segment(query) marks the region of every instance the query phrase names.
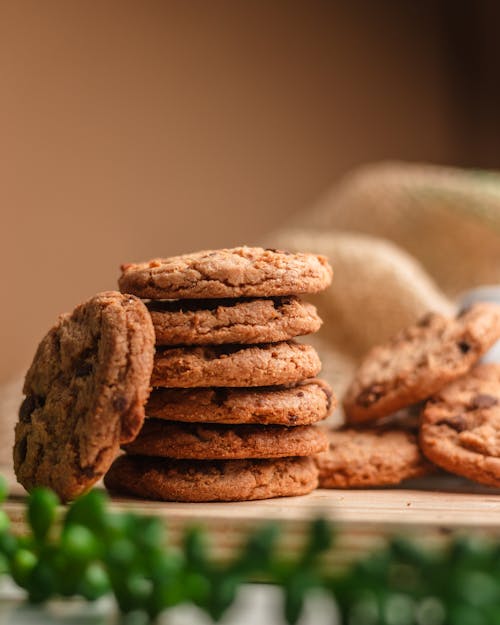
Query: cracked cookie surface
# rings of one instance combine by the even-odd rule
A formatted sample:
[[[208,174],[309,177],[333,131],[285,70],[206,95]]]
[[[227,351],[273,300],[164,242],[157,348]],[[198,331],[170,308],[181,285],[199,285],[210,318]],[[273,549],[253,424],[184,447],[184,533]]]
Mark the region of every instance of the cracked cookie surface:
[[[429,459],[446,470],[486,485],[500,487],[500,364],[492,363],[479,365],[463,377],[446,386],[426,403],[422,418],[420,433],[420,443],[423,451]]]
[[[318,487],[317,469],[312,458],[305,457],[264,460],[188,461],[123,455],[115,461],[103,481],[109,490],[155,500],[188,502],[227,501],[245,501],[287,496],[305,495]]]
[[[26,377],[23,390],[25,397],[19,411],[14,450],[14,468],[19,482],[28,490],[36,486],[49,486],[64,500],[70,500],[89,489],[107,470],[117,453],[120,443],[131,440],[141,428],[144,418],[144,405],[148,396],[154,349],[154,333],[148,310],[138,298],[114,292],[104,292],[76,307],[73,313],[61,315],[57,323],[41,341]]]
[[[122,273],[119,279],[120,290],[144,298],[158,299],[260,297],[314,293],[324,290],[330,284],[332,277],[332,270],[325,257],[312,254],[294,253],[278,250],[244,246],[230,249],[210,250],[168,258],[160,258],[142,263],[132,263],[121,265]]]
[[[182,423],[155,419],[147,419],[135,440],[122,447],[129,454],[184,459],[211,460],[265,458],[274,458],[294,456],[308,456],[327,450],[328,442],[323,431],[317,427],[309,425],[288,427],[277,425],[250,425],[246,424],[234,425]]]
[[[321,321],[314,306],[295,297],[284,297],[249,299],[153,301],[147,303],[155,330],[157,345],[210,345],[230,343],[250,344],[259,343],[276,342],[315,332],[321,327]]]
[[[431,312],[414,325],[403,330],[387,343],[372,349],[362,361],[343,399],[344,411],[348,422],[355,423],[384,417],[410,405],[428,398],[449,382],[465,374],[477,361],[500,337],[500,305],[479,302],[453,319]]]
[[[146,408],[147,416],[185,422],[222,423],[234,424],[243,423],[294,425],[305,425],[317,422],[327,417],[335,406],[336,401],[331,388],[324,380],[310,379],[290,387],[219,388],[179,389],[155,389],[150,396]]]
[[[172,348],[158,349],[155,355],[151,382],[153,386],[176,388],[211,387],[248,387],[272,385],[292,384],[317,375],[322,367],[318,354],[311,346],[289,341],[270,344],[245,346],[238,345]]]
[[[319,470],[319,483],[321,488],[356,488],[386,486],[398,484],[404,480],[422,476],[432,472],[433,468],[420,451],[416,435],[404,429],[396,428],[344,428],[327,432],[330,448],[325,452],[319,454],[314,458]]]

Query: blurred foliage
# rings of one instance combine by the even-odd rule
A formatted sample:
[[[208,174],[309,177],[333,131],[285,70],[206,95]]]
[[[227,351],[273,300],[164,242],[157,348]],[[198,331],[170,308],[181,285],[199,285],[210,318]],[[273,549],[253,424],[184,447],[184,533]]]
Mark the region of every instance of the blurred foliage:
[[[17,537],[11,530],[7,515],[0,509],[0,574],[9,575],[26,593],[31,603],[42,603],[52,598],[80,596],[91,602],[112,592],[122,614],[139,613],[152,622],[164,609],[184,603],[196,604],[217,622],[233,602],[241,584],[262,580],[283,588],[283,613],[287,622],[293,625],[300,618],[307,593],[315,589],[326,590],[338,604],[342,625],[500,625],[500,543],[475,538],[455,537],[444,547],[430,551],[397,536],[386,547],[335,573],[327,570],[321,557],[334,543],[334,529],[321,519],[311,522],[302,552],[289,555],[279,549],[280,525],[266,524],[253,530],[240,550],[227,562],[219,562],[211,556],[207,534],[202,527],[187,527],[180,550],[169,546],[163,522],[158,518],[111,511],[105,494],[95,489],[61,510],[55,493],[38,487],[27,497],[26,516],[29,533]],[[6,496],[5,482],[0,480],[0,503]]]

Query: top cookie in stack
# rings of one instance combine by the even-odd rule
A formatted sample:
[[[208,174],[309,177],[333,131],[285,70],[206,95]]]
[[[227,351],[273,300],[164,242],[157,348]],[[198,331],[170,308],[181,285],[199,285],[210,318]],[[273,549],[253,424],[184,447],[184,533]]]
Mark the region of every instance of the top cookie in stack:
[[[272,249],[241,247],[199,253],[123,266],[119,282],[120,290],[147,299],[155,331],[157,345],[151,382],[154,388],[147,406],[148,419],[136,440],[125,446],[127,454],[116,461],[105,480],[109,488],[156,499],[192,501],[259,499],[276,496],[305,494],[317,486],[317,472],[311,457],[328,446],[324,434],[312,424],[326,417],[332,404],[332,394],[326,382],[314,379],[321,367],[318,355],[311,346],[298,343],[293,338],[317,331],[322,323],[314,306],[301,300],[297,295],[320,292],[331,283],[332,271],[325,257],[308,254],[294,254]]]

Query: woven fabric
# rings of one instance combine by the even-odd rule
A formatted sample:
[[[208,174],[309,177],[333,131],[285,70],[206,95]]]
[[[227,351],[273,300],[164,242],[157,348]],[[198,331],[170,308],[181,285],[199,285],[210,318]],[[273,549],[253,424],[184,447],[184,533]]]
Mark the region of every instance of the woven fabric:
[[[370,347],[386,339],[430,310],[447,313],[454,312],[456,298],[469,289],[486,284],[500,284],[500,176],[495,173],[462,170],[419,164],[384,163],[363,167],[347,175],[315,206],[299,214],[286,226],[269,236],[269,244],[275,247],[321,253],[328,256],[334,268],[333,286],[314,300],[324,321],[323,328],[314,340],[324,361],[324,375],[341,395],[358,360]]]

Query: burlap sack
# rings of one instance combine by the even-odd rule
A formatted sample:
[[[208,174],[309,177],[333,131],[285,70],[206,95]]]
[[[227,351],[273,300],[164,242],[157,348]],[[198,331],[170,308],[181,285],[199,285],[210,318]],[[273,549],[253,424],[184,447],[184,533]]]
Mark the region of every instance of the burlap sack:
[[[282,229],[271,234],[268,241],[271,246],[322,253],[328,256],[334,268],[333,286],[315,299],[325,325],[313,341],[317,345],[324,362],[324,374],[340,396],[357,361],[370,347],[384,340],[428,310],[452,312],[458,295],[476,286],[500,283],[500,176],[491,172],[470,171],[416,164],[382,163],[361,168],[346,176],[314,207],[299,214]]]

